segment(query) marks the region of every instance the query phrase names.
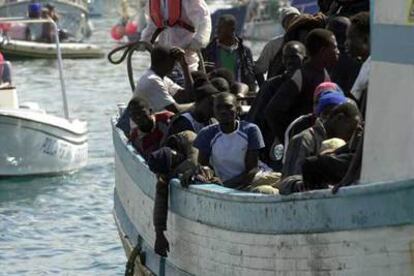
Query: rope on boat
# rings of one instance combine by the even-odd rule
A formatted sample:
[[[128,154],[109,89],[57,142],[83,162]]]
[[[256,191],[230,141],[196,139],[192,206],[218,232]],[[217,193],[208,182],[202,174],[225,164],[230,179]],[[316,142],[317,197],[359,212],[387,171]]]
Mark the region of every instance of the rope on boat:
[[[128,77],[131,89],[133,92],[135,89],[135,83],[133,74],[132,61],[132,57],[135,51],[139,51],[140,49],[144,48],[148,51],[151,52],[152,48],[152,45],[146,42],[139,41],[135,41],[123,45],[116,48],[110,51],[108,55],[108,59],[111,63],[116,65],[121,64],[126,58],[127,60],[127,67]],[[113,56],[120,51],[124,51],[119,59],[114,59]]]
[[[131,252],[129,256],[128,260],[126,264],[125,276],[134,276],[135,266],[135,262],[138,256],[140,261],[141,265],[145,266],[146,258],[145,259],[145,254],[142,249],[142,244],[143,240],[141,236],[139,234],[138,238],[137,243],[133,250]]]

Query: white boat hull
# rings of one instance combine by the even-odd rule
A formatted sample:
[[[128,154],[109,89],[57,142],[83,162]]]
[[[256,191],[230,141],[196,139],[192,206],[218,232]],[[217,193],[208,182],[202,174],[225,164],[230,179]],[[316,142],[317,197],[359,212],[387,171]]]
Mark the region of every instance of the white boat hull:
[[[253,40],[268,41],[273,38],[284,33],[282,26],[278,23],[274,21],[264,21],[262,22],[255,22],[245,23],[243,29],[243,38],[246,39]]]
[[[24,111],[18,110],[0,110],[0,127],[1,131],[0,140],[0,176],[14,176],[33,175],[58,174],[77,170],[87,165],[88,148],[86,123],[77,121],[71,122],[51,115],[41,114],[37,112]]]
[[[346,188],[336,197],[328,191],[319,191],[286,197],[249,194],[209,184],[194,186],[184,190],[178,183],[170,183],[170,206],[168,216],[167,236],[171,251],[166,259],[155,254],[153,248],[155,238],[152,217],[155,189],[155,178],[143,161],[126,142],[120,130],[114,129],[115,159],[115,180],[114,215],[127,256],[140,239],[145,257],[145,268],[157,275],[365,275],[414,275],[414,213],[409,198],[414,195],[414,183],[395,184],[394,188],[386,184]],[[141,271],[137,262],[137,271]]]
[[[60,17],[59,22],[60,28],[67,30],[69,33],[78,38],[87,37],[89,36],[91,31],[88,21],[89,21],[88,17],[89,11],[88,13],[87,5],[81,1],[53,0],[41,0],[35,2],[39,2],[43,5],[49,3],[53,4]],[[4,4],[0,6],[0,17],[25,17],[27,14],[28,6],[32,0],[19,0],[17,1],[11,2]]]
[[[50,59],[57,59],[57,49],[56,44],[52,43],[48,43],[34,42],[18,40],[5,40],[0,46],[1,51],[5,55],[7,59],[41,58]],[[69,58],[73,59],[82,58],[100,58],[104,57],[104,53],[101,48],[96,45],[83,43],[60,43],[62,58]]]

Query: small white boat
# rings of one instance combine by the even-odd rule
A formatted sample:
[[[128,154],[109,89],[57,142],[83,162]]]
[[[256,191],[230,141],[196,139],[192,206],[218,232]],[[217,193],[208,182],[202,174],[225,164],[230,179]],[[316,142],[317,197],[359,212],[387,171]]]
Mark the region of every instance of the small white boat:
[[[63,75],[63,67],[59,44],[57,38],[57,57],[59,68],[65,118],[58,117],[48,113],[40,108],[38,104],[34,103],[26,103],[20,104],[18,98],[17,91],[11,84],[11,78],[6,79],[9,85],[2,85],[0,91],[0,145],[0,176],[13,176],[34,175],[57,174],[74,171],[86,166],[87,162],[88,148],[88,136],[87,123],[79,120],[70,118],[66,96],[65,85]],[[5,64],[0,64],[3,68],[0,71],[3,73],[7,65],[10,73],[10,67],[8,62]]]
[[[279,21],[277,16],[279,7],[279,1],[258,0],[254,0],[247,3],[247,8],[246,17],[244,23],[242,37],[246,39],[253,40],[267,40],[283,33],[283,29]]]
[[[101,17],[104,11],[103,8],[103,1],[99,0],[87,0],[88,6],[89,16],[92,17]]]
[[[49,4],[53,4],[59,16],[59,27],[66,30],[70,34],[78,39],[89,37],[91,34],[91,24],[89,18],[88,4],[86,0],[37,0],[37,2],[43,5]],[[11,1],[7,0],[0,0],[0,17],[22,17],[26,16],[29,4],[31,3],[31,0],[15,0]]]
[[[57,174],[74,171],[86,166],[87,162],[88,147],[87,138],[88,134],[86,122],[75,120],[67,120],[47,113],[36,105],[31,104],[27,105],[20,105],[18,108],[7,105],[1,95],[13,92],[8,89],[0,89],[0,143],[2,146],[0,149],[0,176],[13,176],[34,175]]]
[[[4,38],[0,45],[0,51],[5,55],[8,60],[15,59],[37,58],[50,59],[56,59],[57,53],[57,46],[53,43],[47,43],[27,41]],[[80,43],[60,43],[62,58],[67,59],[74,59],[101,58],[105,56],[105,55],[101,48],[94,44]]]
[[[292,6],[297,7],[300,12],[312,14],[318,12],[317,0],[252,0],[248,2],[246,15],[243,27],[242,37],[246,39],[268,41],[269,39],[284,33],[284,31],[280,23],[279,14],[281,7]]]
[[[135,275],[300,275],[412,276],[414,272],[414,173],[413,120],[414,116],[412,88],[414,84],[413,27],[410,23],[405,0],[377,0],[372,10],[373,25],[372,58],[361,177],[360,184],[342,188],[336,195],[329,190],[319,190],[284,196],[273,196],[247,193],[211,184],[195,185],[186,189],[174,180],[170,182],[167,236],[171,250],[166,259],[154,253],[155,234],[152,220],[156,184],[156,177],[148,168],[144,159],[136,153],[121,130],[115,127],[116,118],[112,121],[115,152],[115,171],[114,216],[126,254],[136,264]]]

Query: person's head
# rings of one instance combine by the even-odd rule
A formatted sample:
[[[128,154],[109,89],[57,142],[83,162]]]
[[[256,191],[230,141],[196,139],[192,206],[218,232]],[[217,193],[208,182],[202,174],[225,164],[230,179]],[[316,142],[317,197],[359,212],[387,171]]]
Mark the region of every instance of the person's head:
[[[192,71],[191,73],[193,80],[193,85],[194,89],[200,87],[209,83],[209,80],[207,74],[203,72],[199,71]]]
[[[161,46],[157,46],[152,49],[151,54],[151,68],[154,72],[162,77],[169,74],[173,69],[175,65],[176,60],[171,53],[171,49],[168,47]]]
[[[168,175],[180,164],[185,160],[185,155],[169,147],[161,147],[161,148],[151,153],[148,157],[148,166],[151,171],[156,174]]]
[[[233,15],[227,14],[223,14],[225,15],[220,16],[217,26],[217,36],[220,41],[226,41],[234,38],[236,29],[237,22],[235,17]]]
[[[316,107],[316,110],[315,115],[323,120],[327,119],[334,108],[339,105],[347,102],[347,98],[341,93],[334,91],[327,91],[319,98],[318,103]]]
[[[28,14],[29,18],[34,19],[39,18],[41,17],[42,7],[40,3],[37,3],[33,2],[28,5]]]
[[[212,84],[208,84],[197,88],[194,92],[195,98],[195,103],[193,112],[196,116],[197,120],[201,121],[202,122],[206,122],[213,117],[213,99],[214,95],[216,95],[221,92],[215,88]]]
[[[52,13],[53,12],[55,12],[55,6],[53,4],[49,3],[48,2],[45,6],[45,9],[46,7],[48,11]]]
[[[218,91],[223,92],[228,92],[230,91],[230,87],[229,83],[225,78],[221,77],[216,77],[210,80],[211,83]]]
[[[335,36],[331,31],[324,29],[316,29],[311,31],[308,35],[306,39],[306,47],[308,51],[308,55],[309,55],[311,59],[316,59],[320,61],[325,67],[329,67],[335,65],[339,58],[339,52]]]
[[[333,82],[323,82],[317,86],[314,92],[313,99],[313,109],[315,114],[316,114],[316,110],[319,100],[320,97],[324,94],[330,92],[337,92],[342,94],[343,96],[344,94],[343,90],[335,83]]]
[[[358,58],[362,58],[363,60],[367,59],[370,54],[370,17],[368,12],[361,12],[351,17],[351,25],[348,30],[346,43],[346,47],[351,56]]]
[[[346,102],[335,107],[331,112],[329,116],[324,124],[327,134],[328,138],[339,138],[344,140],[349,141],[360,123],[361,123],[361,115],[356,105],[350,102]]]
[[[330,7],[334,1],[335,0],[318,0],[318,4],[320,11],[321,12],[325,14],[327,14],[330,8]]]
[[[351,24],[351,22],[349,18],[341,16],[339,16],[333,18],[329,20],[326,29],[327,29],[334,33],[335,36],[338,44],[338,47],[342,50],[345,46],[345,42],[347,37],[347,33]]]
[[[135,97],[129,102],[127,109],[128,109],[130,114],[130,118],[137,126],[139,130],[145,133],[147,133],[151,132],[155,125],[155,119],[153,115],[152,111],[148,103],[148,102],[141,98]]]
[[[287,30],[291,22],[299,15],[300,15],[300,11],[297,8],[293,7],[285,7],[280,10],[280,22],[285,31],[286,30]]]
[[[49,13],[48,9],[44,8],[42,8],[41,13],[41,17],[44,18],[48,18],[49,17]]]
[[[294,40],[299,41],[305,44],[307,35],[313,30],[317,28],[325,28],[326,24],[326,17],[321,14],[312,15],[306,14],[300,14],[291,20],[287,29],[284,37],[284,41],[286,42]]]
[[[216,95],[215,96],[213,102],[214,117],[216,118],[220,125],[224,125],[233,124],[237,118],[238,114],[238,104],[236,96],[233,94],[224,92]]]
[[[234,84],[235,80],[235,78],[234,73],[233,73],[229,70],[225,68],[217,68],[209,73],[209,80],[219,77],[226,79],[230,86]]]
[[[291,41],[287,43],[286,43],[283,48],[282,59],[283,64],[285,67],[287,72],[292,74],[298,69],[301,67],[306,56],[306,49],[304,45],[300,42],[298,41]]]

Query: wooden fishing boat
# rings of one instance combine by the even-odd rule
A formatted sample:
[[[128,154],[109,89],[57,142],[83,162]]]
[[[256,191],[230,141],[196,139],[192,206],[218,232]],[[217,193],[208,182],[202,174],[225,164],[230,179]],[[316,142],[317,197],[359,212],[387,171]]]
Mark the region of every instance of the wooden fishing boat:
[[[53,4],[59,16],[59,28],[67,31],[73,37],[79,40],[90,36],[92,31],[89,17],[88,4],[86,0],[38,0],[37,2],[43,5],[49,4]],[[4,0],[0,0],[0,17],[26,17],[28,6],[32,0],[18,0],[12,1]]]
[[[57,51],[57,46],[53,43],[47,43],[28,41],[8,39],[6,37],[0,45],[0,50],[9,60],[33,58],[56,59]],[[105,55],[101,48],[94,44],[80,43],[75,43],[72,42],[68,43],[60,43],[61,52],[64,59],[76,59],[99,58],[105,57]]]
[[[181,187],[176,179],[170,183],[168,223],[166,234],[172,248],[167,259],[155,254],[153,248],[155,236],[152,220],[156,178],[149,170],[143,158],[134,151],[121,130],[115,127],[116,117],[112,121],[115,152],[115,173],[114,216],[127,256],[137,255],[135,275],[368,275],[414,275],[414,261],[414,149],[411,145],[414,138],[412,128],[414,113],[412,106],[414,79],[414,54],[412,56],[414,11],[410,15],[405,0],[378,0],[373,4],[372,55],[370,86],[370,95],[368,99],[361,179],[359,185],[341,188],[335,196],[330,190],[313,191],[286,196],[272,196],[247,193],[210,184],[191,186],[187,189]]]

